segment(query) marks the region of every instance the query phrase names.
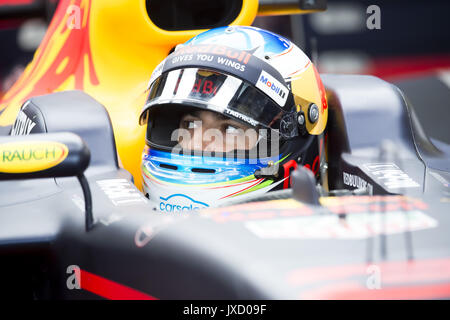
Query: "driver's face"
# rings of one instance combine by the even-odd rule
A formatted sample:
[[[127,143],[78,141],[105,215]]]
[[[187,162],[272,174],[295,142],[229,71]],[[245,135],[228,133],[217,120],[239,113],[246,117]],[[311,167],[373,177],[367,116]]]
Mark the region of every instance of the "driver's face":
[[[198,150],[214,152],[227,152],[235,150],[247,150],[252,148],[256,145],[258,138],[256,131],[251,127],[214,112],[210,111],[195,111],[197,112],[188,113],[182,116],[179,127],[189,131],[189,137],[183,136],[178,139],[180,146],[185,150]]]

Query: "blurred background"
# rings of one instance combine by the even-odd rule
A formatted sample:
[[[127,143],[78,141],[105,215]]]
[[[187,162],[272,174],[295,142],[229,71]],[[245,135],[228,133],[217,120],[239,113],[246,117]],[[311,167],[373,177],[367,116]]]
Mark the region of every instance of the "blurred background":
[[[0,44],[1,48],[0,53],[0,97],[11,87],[20,75],[25,67],[32,59],[34,53],[44,36],[50,21],[57,6],[58,0],[0,0]]]
[[[324,12],[307,15],[269,17],[258,17],[253,25],[270,29],[294,40],[318,65],[321,72],[330,73],[348,73],[371,74],[389,80],[395,80],[434,70],[450,68],[450,25],[448,15],[450,11],[450,1],[444,0],[415,1],[411,0],[385,0],[381,1],[367,0],[328,0],[328,9]],[[366,12],[373,4],[379,7],[379,29],[369,29],[367,23],[372,26],[371,13]]]
[[[424,126],[432,128],[436,121],[446,122],[449,116],[439,117],[435,114],[449,114],[450,88],[450,21],[448,17],[450,10],[450,0],[430,0],[426,1],[408,0],[327,0],[327,11],[305,15],[281,16],[258,16],[252,25],[271,30],[289,38],[302,48],[315,63],[321,73],[353,73],[374,75],[398,85],[407,95],[414,105],[433,106],[416,108]],[[12,86],[32,57],[44,35],[59,0],[0,0],[0,97]],[[450,143],[448,129],[441,132],[433,132],[432,135],[442,141]],[[368,12],[368,8],[374,5],[379,8],[379,17],[374,17],[375,11]],[[368,25],[378,24],[378,28],[370,29]],[[441,124],[435,127],[447,128]]]
[[[291,39],[305,51],[318,68],[320,73],[349,73],[374,75],[394,84],[404,92],[417,114],[426,133],[433,141],[437,140],[450,144],[450,128],[448,124],[450,117],[450,20],[448,16],[450,12],[450,1],[446,0],[327,0],[327,11],[305,15],[257,17],[253,25],[272,30]],[[367,24],[372,25],[374,21],[370,18],[374,12],[367,9],[373,5],[379,6],[379,29],[369,29]]]

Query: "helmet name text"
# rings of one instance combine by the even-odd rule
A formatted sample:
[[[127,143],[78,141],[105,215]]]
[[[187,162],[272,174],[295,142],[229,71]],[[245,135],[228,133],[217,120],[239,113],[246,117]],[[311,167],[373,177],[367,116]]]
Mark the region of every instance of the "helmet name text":
[[[233,110],[227,109],[224,110],[225,113],[230,115],[236,118],[246,122],[252,125],[252,126],[256,126],[258,123],[258,122],[240,113]]]

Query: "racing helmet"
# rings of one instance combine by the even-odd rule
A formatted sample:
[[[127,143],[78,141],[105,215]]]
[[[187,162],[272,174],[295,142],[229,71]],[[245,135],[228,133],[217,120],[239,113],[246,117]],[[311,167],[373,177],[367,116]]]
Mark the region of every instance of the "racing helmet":
[[[289,173],[299,165],[309,168],[318,176],[323,143],[322,139],[328,116],[327,103],[324,88],[318,73],[310,60],[294,43],[279,35],[259,28],[246,26],[229,26],[208,30],[181,44],[156,67],[151,76],[148,86],[148,97],[139,119],[141,125],[147,125],[146,144],[142,156],[143,191],[158,210],[168,212],[182,212],[216,206],[231,201],[238,201],[250,196],[257,196],[271,191],[290,187]],[[244,134],[244,144],[234,144],[231,149],[196,148],[182,141],[193,141],[191,129],[201,126],[201,122],[190,121],[187,126],[181,125],[187,115],[203,113],[211,114],[221,121],[225,119],[241,124],[239,134]],[[202,132],[201,142],[228,139],[219,136],[221,131],[206,134]]]

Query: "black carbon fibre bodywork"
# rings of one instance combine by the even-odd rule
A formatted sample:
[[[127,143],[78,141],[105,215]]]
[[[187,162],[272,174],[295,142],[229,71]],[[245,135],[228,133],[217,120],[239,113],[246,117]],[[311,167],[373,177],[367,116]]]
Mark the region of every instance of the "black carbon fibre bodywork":
[[[5,277],[1,293],[6,297],[22,297],[38,299],[82,299],[115,298],[112,293],[95,287],[93,282],[84,282],[85,276],[94,275],[141,293],[149,298],[168,299],[282,299],[358,297],[373,293],[367,285],[368,266],[379,266],[383,272],[381,292],[390,299],[390,288],[404,288],[404,297],[408,298],[408,288],[421,287],[424,298],[450,298],[450,274],[444,270],[450,263],[450,188],[450,159],[447,144],[435,145],[425,135],[415,114],[398,88],[375,77],[350,75],[322,75],[329,102],[329,120],[327,129],[328,179],[330,189],[364,189],[370,194],[362,196],[322,197],[319,205],[303,204],[292,199],[255,202],[185,214],[154,212],[147,200],[133,185],[130,174],[118,166],[113,133],[108,115],[100,104],[85,94],[77,91],[57,93],[30,99],[27,116],[36,119],[36,133],[69,131],[77,134],[85,141],[91,152],[91,163],[85,173],[92,193],[95,227],[86,232],[83,193],[76,177],[32,180],[0,181],[0,271]],[[81,270],[81,287],[74,286],[72,265]],[[426,294],[436,284],[445,288],[436,296]],[[345,286],[350,282],[359,284],[358,288]],[[368,232],[365,225],[377,229]]]

